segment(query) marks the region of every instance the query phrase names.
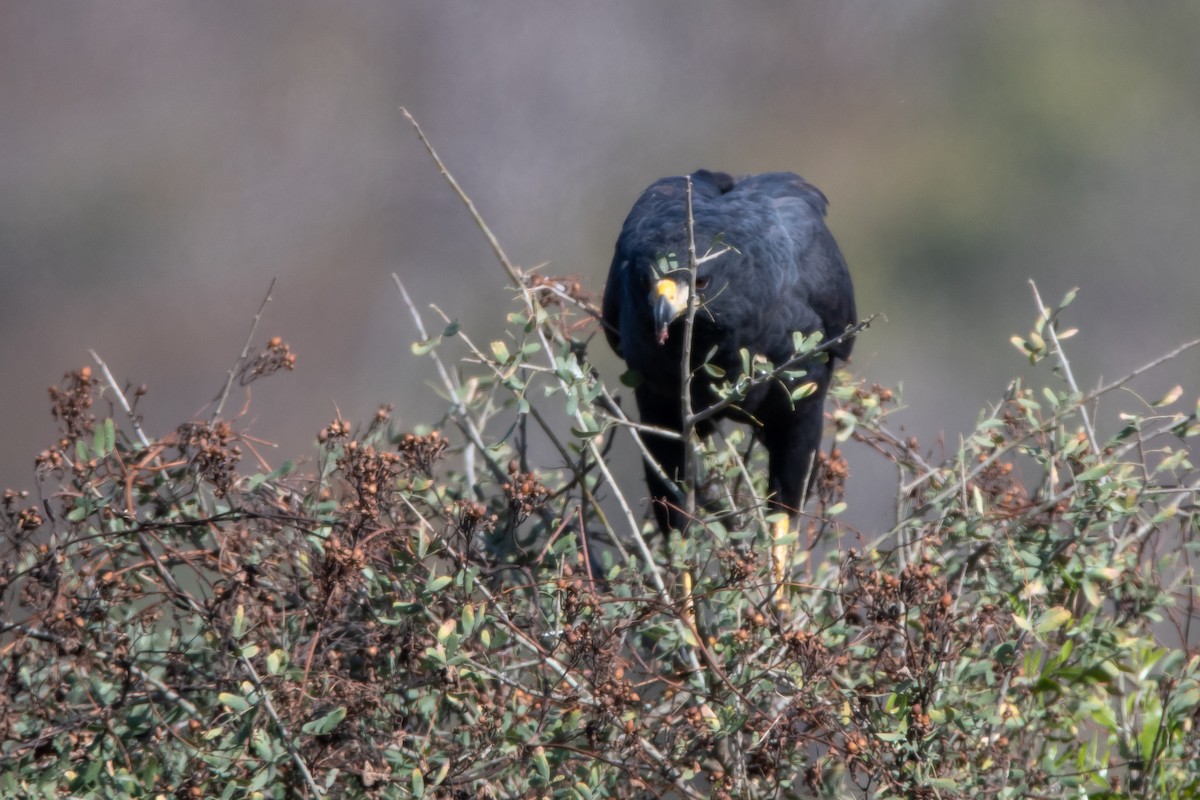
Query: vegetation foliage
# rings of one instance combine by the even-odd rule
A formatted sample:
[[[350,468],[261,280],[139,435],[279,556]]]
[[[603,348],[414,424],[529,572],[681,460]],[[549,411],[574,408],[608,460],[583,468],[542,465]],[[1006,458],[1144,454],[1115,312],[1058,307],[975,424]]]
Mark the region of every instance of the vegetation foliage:
[[[1196,651],[1193,557],[1198,539],[1197,477],[1187,447],[1200,430],[1196,409],[1179,410],[1181,392],[1120,410],[1121,430],[1102,439],[1091,417],[1128,378],[1086,393],[1077,387],[1063,348],[1063,304],[1037,307],[1034,330],[1014,343],[1048,378],[1042,386],[1015,381],[953,452],[937,457],[890,428],[897,393],[840,374],[830,415],[837,445],[823,458],[782,594],[776,602],[760,459],[743,429],[697,443],[705,496],[725,498],[721,507],[700,511],[688,537],[661,538],[641,509],[642,481],[613,474],[610,446],[639,432],[585,356],[596,322],[580,283],[517,270],[495,246],[516,290],[504,337],[484,345],[450,319],[431,337],[416,306],[403,294],[421,336],[413,353],[434,360],[448,407],[444,419],[414,430],[396,429],[386,408],[359,425],[339,417],[320,430],[312,467],[268,464],[238,419],[215,414],[156,439],[142,432],[134,393],[114,380],[103,363],[69,373],[50,395],[62,437],[38,457],[34,490],[5,492],[2,501],[0,795],[27,797],[996,797],[1188,797],[1200,792],[1200,655]],[[855,493],[843,447],[853,441],[854,459],[883,458],[896,467],[895,522],[889,531],[856,531],[841,521]],[[240,359],[230,384],[294,367],[292,352],[279,338]],[[820,342],[797,339],[800,354],[819,356]],[[774,379],[766,364],[753,380]]]

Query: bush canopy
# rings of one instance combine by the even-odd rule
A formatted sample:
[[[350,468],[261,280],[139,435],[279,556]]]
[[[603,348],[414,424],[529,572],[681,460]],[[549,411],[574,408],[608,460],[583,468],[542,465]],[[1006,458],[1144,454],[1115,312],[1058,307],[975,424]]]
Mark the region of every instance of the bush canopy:
[[[217,412],[154,438],[139,425],[140,391],[120,384],[103,364],[70,372],[50,394],[61,437],[38,457],[33,491],[6,490],[2,498],[0,794],[13,797],[497,797],[862,798],[1191,797],[1200,793],[1200,662],[1194,645],[1197,476],[1188,452],[1200,423],[1178,389],[1152,404],[1117,389],[1175,353],[1096,390],[1080,390],[1069,368],[1063,323],[1070,296],[1048,308],[1035,291],[1035,325],[1014,343],[1044,383],[1015,380],[952,452],[938,456],[891,429],[899,393],[839,373],[829,416],[835,444],[822,458],[783,586],[772,575],[762,456],[743,427],[695,442],[702,506],[686,536],[661,537],[644,513],[642,480],[618,472],[614,443],[637,452],[640,429],[587,359],[587,341],[597,331],[593,304],[580,282],[516,269],[489,234],[515,295],[502,337],[484,344],[456,321],[441,318],[433,335],[417,305],[398,287],[419,333],[413,357],[433,359],[447,413],[424,427],[397,429],[386,406],[360,424],[338,417],[318,432],[315,458],[272,466],[236,418]],[[854,499],[853,461],[882,458],[895,469],[895,522],[889,530],[859,531],[842,521]],[[296,365],[290,348],[279,337],[240,358],[224,391]],[[779,376],[773,365],[758,363],[726,396]],[[1115,435],[1101,435],[1099,402],[1123,402]],[[797,340],[797,356],[820,358],[820,339]]]

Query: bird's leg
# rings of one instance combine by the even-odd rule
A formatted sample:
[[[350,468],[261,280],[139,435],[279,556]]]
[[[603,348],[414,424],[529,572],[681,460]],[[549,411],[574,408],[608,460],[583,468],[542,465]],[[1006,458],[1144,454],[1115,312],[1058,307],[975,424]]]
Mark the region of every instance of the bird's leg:
[[[770,458],[770,475],[771,505],[779,517],[771,525],[771,565],[775,588],[773,594],[774,603],[781,612],[791,611],[786,592],[786,581],[792,559],[793,543],[799,540],[800,511],[803,507],[816,465],[816,456],[820,441],[824,385],[816,396],[805,401],[800,414],[791,418],[795,423],[787,436],[779,436],[766,442]]]
[[[775,588],[773,594],[773,601],[777,609],[782,613],[788,613],[791,609],[785,589],[785,581],[787,570],[791,557],[790,549],[786,541],[792,529],[792,516],[789,514],[777,519],[772,525],[771,563]]]
[[[682,571],[682,578],[684,601],[683,613],[688,623],[695,629],[696,620],[693,596],[693,579],[689,569],[685,568]]]

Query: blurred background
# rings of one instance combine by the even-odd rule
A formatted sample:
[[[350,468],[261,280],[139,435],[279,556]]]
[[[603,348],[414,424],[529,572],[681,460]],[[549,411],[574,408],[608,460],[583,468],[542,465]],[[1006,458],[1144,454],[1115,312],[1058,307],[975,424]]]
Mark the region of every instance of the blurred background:
[[[1008,338],[1028,332],[1035,315],[1027,279],[1036,279],[1048,303],[1081,286],[1065,322],[1082,330],[1069,344],[1076,376],[1084,387],[1117,377],[1200,333],[1200,5],[843,0],[823,3],[620,3],[313,2],[52,4],[19,0],[0,9],[0,486],[32,488],[33,457],[55,438],[45,389],[99,351],[120,380],[149,386],[140,406],[150,435],[164,435],[217,395],[272,277],[279,278],[255,344],[279,334],[299,355],[298,369],[257,384],[242,429],[271,442],[269,460],[312,459],[314,434],[340,410],[355,423],[390,401],[402,428],[436,420],[445,406],[430,388],[432,366],[409,351],[416,334],[389,276],[397,271],[421,307],[434,302],[481,342],[495,337],[514,302],[488,246],[425,153],[398,108],[410,108],[516,263],[579,277],[600,296],[620,221],[642,188],[658,177],[704,167],[737,172],[795,170],[827,192],[831,224],[854,274],[861,312],[887,315],[858,341],[852,370],[871,381],[902,386],[906,409],[895,419],[936,453],[941,436],[949,450],[1023,367]],[[853,459],[849,498],[857,525],[886,525],[893,475],[879,459]],[[1148,396],[1182,383],[1187,408],[1200,392],[1200,353],[1191,352],[1134,386]],[[614,382],[622,368],[599,336],[591,348],[598,367]],[[1111,431],[1117,409],[1138,403],[1129,395],[1105,401],[1100,422]]]

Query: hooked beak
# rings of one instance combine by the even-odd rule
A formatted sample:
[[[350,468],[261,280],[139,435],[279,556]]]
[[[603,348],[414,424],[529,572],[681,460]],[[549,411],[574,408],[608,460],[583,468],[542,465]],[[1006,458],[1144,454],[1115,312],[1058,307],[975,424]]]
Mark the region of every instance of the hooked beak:
[[[667,340],[669,325],[687,310],[689,287],[685,284],[679,283],[672,279],[664,278],[657,282],[652,290],[653,317],[658,343],[663,344]]]

